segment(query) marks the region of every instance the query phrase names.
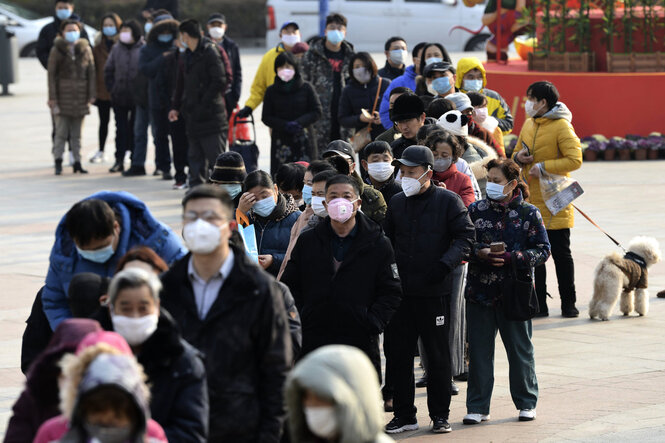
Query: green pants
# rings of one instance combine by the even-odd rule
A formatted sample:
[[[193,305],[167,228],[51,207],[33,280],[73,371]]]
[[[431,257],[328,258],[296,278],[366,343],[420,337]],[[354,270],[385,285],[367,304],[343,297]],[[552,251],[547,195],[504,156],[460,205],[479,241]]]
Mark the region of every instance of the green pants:
[[[512,399],[517,409],[535,409],[538,397],[538,385],[535,370],[534,349],[531,341],[532,331],[531,320],[522,322],[506,320],[501,310],[469,302],[466,306],[469,350],[469,373],[466,404],[468,413],[490,414],[490,403],[494,382],[494,363],[495,343],[497,331],[501,334],[509,364],[509,380]]]

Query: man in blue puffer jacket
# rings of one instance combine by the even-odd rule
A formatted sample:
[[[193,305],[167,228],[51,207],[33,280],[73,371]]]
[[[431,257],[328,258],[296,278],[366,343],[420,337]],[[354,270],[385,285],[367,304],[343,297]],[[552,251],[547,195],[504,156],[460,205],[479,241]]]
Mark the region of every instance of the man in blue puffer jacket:
[[[186,254],[178,236],[166,225],[156,220],[143,202],[131,194],[124,192],[101,191],[75,204],[61,220],[56,230],[56,239],[50,254],[50,263],[45,285],[42,295],[43,308],[52,329],[56,328],[60,322],[72,316],[68,306],[67,293],[70,281],[76,273],[91,272],[104,276],[113,276],[118,261],[127,251],[136,246],[146,246],[152,248],[168,265]]]

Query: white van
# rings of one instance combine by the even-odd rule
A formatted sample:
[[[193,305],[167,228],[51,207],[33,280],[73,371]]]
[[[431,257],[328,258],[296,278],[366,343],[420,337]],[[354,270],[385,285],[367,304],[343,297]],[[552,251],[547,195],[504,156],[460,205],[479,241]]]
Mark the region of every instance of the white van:
[[[451,33],[451,29],[456,26],[462,26],[475,31],[482,26],[481,18],[485,7],[483,3],[471,8],[465,6],[461,0],[329,0],[329,12],[341,13],[348,19],[347,40],[352,43],[357,51],[383,51],[385,41],[392,36],[400,36],[406,39],[410,49],[420,41],[442,43],[448,52],[473,51],[483,51],[485,42],[490,36],[486,29],[476,36],[459,28]],[[267,0],[268,30],[266,36],[266,43],[269,48],[279,41],[279,29],[284,22],[291,21],[298,23],[304,41],[319,34],[319,23],[318,18],[319,0]]]

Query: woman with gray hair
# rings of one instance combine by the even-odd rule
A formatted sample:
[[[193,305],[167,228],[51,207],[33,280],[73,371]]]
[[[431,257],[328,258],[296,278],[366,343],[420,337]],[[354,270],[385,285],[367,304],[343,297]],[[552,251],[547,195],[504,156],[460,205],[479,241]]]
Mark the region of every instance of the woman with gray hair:
[[[143,366],[148,377],[152,400],[150,405],[152,418],[164,428],[169,441],[186,442],[207,442],[208,422],[208,400],[206,376],[200,353],[183,339],[171,315],[160,307],[160,293],[162,286],[157,274],[141,268],[126,266],[113,277],[109,287],[107,310],[103,309],[97,319],[105,330],[115,331],[125,338],[138,360]]]

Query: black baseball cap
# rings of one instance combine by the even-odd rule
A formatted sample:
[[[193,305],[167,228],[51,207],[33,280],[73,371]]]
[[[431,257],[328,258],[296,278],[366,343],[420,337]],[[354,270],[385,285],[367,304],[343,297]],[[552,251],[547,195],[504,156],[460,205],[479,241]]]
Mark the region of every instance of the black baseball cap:
[[[292,26],[299,30],[299,26],[296,22],[292,21],[286,21],[288,22],[284,22],[280,28],[280,31],[289,26]]]
[[[434,159],[431,149],[420,145],[413,145],[406,148],[400,159],[395,159],[392,163],[393,166],[398,166],[403,165],[411,167],[420,166],[426,166],[433,167]]]
[[[424,77],[429,77],[431,73],[436,72],[445,72],[449,71],[454,74],[456,73],[454,66],[449,63],[445,62],[437,62],[429,64],[425,67],[423,73]]]
[[[330,142],[323,153],[321,157],[326,158],[335,155],[339,155],[345,158],[353,160],[354,158],[354,151],[352,147],[348,142],[341,140],[335,140]]]
[[[220,22],[224,24],[227,24],[226,19],[224,14],[220,13],[212,13],[209,17],[207,21],[207,25],[208,24],[215,22]]]

